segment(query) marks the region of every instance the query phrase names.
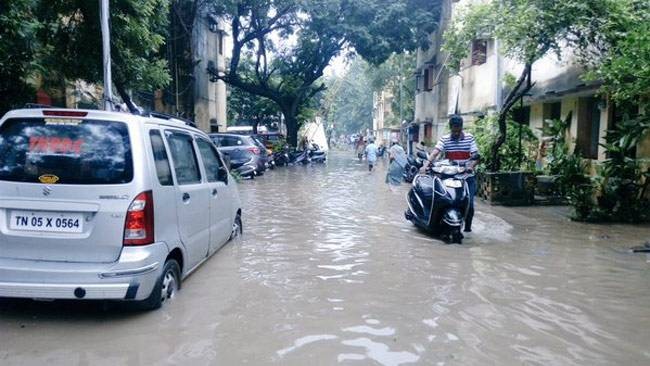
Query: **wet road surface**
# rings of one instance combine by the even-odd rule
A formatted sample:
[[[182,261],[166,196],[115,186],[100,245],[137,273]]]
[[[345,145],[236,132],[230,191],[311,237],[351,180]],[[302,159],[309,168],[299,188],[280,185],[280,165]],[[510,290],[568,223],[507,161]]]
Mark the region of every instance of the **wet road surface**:
[[[106,307],[99,303],[0,301],[0,365],[118,365],[181,364],[204,365],[276,364],[289,365],[497,365],[650,365],[650,261],[646,254],[631,254],[626,249],[650,239],[650,227],[615,225],[604,226],[575,223],[566,220],[566,209],[553,207],[507,208],[478,204],[474,230],[462,246],[442,244],[417,231],[404,217],[406,185],[391,193],[383,183],[385,166],[370,174],[349,152],[332,153],[328,166],[291,167],[270,172],[261,178],[239,184],[244,210],[244,238],[225,247],[185,281],[179,296],[162,310],[142,313]]]

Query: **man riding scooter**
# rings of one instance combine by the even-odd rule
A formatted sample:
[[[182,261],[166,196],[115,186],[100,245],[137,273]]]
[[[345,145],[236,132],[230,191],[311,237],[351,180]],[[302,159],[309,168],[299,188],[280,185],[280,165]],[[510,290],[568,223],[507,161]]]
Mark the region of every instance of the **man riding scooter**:
[[[445,153],[445,158],[457,164],[465,166],[466,172],[473,172],[475,167],[480,162],[480,157],[475,139],[471,134],[463,131],[463,120],[461,116],[457,115],[452,115],[449,120],[449,124],[451,133],[441,137],[422,168],[422,172],[426,172],[432,161],[435,161],[441,153]],[[476,179],[473,175],[466,178],[469,191],[469,208],[466,217],[464,228],[464,232],[471,232],[471,226],[474,213],[474,198],[477,188]]]

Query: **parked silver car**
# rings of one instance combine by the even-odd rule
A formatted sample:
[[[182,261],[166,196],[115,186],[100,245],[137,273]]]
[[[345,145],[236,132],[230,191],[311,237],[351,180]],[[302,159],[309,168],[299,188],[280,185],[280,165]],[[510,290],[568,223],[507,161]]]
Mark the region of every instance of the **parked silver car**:
[[[144,308],[156,308],[176,293],[182,280],[232,237],[242,232],[240,200],[237,188],[213,143],[205,133],[178,119],[161,116],[142,116],[113,112],[60,109],[24,109],[9,112],[0,121],[0,297],[63,299],[118,299],[136,301]]]

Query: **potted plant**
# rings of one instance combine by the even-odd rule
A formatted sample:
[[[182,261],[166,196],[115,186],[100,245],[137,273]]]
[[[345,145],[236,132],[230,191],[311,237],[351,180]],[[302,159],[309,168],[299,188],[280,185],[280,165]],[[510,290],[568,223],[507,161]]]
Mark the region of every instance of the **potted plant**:
[[[493,157],[491,151],[498,136],[497,127],[497,115],[492,115],[478,120],[468,129],[475,137],[484,164],[477,170],[477,195],[491,204],[513,205],[530,205],[534,203],[535,184],[536,184],[534,169],[537,144],[537,138],[528,126],[508,120],[509,127],[505,142],[498,151],[502,169],[497,172],[488,169],[493,163]]]

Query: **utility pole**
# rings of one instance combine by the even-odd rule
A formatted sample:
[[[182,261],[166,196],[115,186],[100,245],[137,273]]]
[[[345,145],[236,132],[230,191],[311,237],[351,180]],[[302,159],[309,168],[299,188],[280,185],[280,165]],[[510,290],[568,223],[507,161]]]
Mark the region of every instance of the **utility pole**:
[[[403,84],[402,80],[403,74],[402,67],[403,59],[403,55],[404,54],[400,55],[399,68],[399,96],[400,100],[399,105],[399,116],[400,116],[399,120],[400,126],[403,121],[403,108],[402,104],[403,98]]]
[[[110,43],[109,12],[109,0],[100,0],[100,18],[102,38],[103,58],[104,93],[103,100],[104,98],[104,110],[113,111],[112,81],[111,68]]]
[[[495,38],[494,41],[496,67],[495,84],[495,107],[497,114],[501,111],[503,100],[503,92],[502,83],[503,78],[502,61],[502,57],[499,50],[500,44],[498,38]]]

